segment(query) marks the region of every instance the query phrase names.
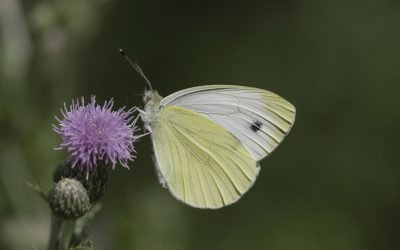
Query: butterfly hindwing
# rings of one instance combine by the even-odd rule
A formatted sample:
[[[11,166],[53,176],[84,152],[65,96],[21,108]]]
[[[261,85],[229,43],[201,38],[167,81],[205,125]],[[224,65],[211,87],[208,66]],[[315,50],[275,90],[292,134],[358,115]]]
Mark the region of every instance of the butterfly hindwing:
[[[183,107],[198,113],[202,114],[223,127],[233,134],[244,146],[250,153],[255,160],[258,161],[265,157],[275,149],[282,141],[293,125],[295,118],[295,107],[290,103],[281,97],[271,92],[264,90],[255,88],[229,85],[206,85],[187,89],[179,91],[165,98],[161,102],[161,106],[166,106],[171,105]]]
[[[160,121],[153,127],[152,136],[158,168],[167,186],[173,195],[180,200],[194,207],[207,208],[218,208],[235,202],[252,186],[259,172],[259,167],[249,152],[239,140],[231,133],[219,124],[200,113],[195,112],[185,108],[172,105],[167,105],[160,110]]]

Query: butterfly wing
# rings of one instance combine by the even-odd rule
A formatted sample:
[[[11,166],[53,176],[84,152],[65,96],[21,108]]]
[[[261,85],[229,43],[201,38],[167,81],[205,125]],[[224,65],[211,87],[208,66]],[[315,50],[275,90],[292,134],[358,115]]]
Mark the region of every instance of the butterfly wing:
[[[271,92],[264,90],[255,88],[229,85],[208,85],[181,90],[165,98],[161,102],[161,106],[173,105],[183,107],[202,114],[209,118],[229,131],[245,146],[255,160],[258,161],[265,157],[275,149],[279,145],[291,128],[295,119],[295,107],[290,103],[281,97]]]
[[[160,110],[160,121],[153,127],[152,137],[158,169],[169,190],[176,198],[193,207],[206,208],[218,208],[235,202],[251,187],[255,180],[259,171],[257,163],[238,139],[220,125],[200,114],[184,108],[170,105]]]

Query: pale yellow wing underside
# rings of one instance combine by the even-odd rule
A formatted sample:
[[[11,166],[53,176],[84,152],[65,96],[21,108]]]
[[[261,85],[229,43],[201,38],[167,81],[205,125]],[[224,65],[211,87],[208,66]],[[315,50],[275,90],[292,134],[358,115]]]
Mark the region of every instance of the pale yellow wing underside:
[[[259,167],[246,148],[228,131],[218,124],[203,115],[178,106],[167,106],[160,110],[161,119],[152,132],[152,136],[158,168],[162,177],[171,193],[178,199],[191,206],[202,208],[219,208],[234,203],[252,186],[259,172]]]

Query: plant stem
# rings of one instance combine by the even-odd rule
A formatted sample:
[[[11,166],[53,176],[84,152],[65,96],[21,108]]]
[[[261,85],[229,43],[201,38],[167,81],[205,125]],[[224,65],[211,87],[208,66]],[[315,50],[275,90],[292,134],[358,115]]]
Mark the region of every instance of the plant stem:
[[[49,241],[48,246],[48,250],[55,250],[57,247],[61,222],[58,218],[52,215],[51,218],[51,228]]]
[[[76,220],[63,220],[60,227],[60,239],[58,247],[58,250],[64,250],[69,249],[70,243],[74,230]]]

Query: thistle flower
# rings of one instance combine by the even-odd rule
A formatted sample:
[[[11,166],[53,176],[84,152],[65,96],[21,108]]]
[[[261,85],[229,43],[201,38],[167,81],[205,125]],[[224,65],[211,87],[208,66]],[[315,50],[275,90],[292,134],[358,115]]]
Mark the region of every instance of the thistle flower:
[[[64,108],[60,110],[64,118],[61,120],[55,117],[59,123],[59,126],[53,125],[54,131],[60,134],[62,141],[57,150],[66,149],[70,155],[70,162],[72,167],[78,166],[82,170],[86,170],[88,174],[95,168],[99,161],[103,162],[106,164],[112,163],[113,170],[118,162],[124,167],[129,168],[127,163],[134,159],[133,153],[135,153],[133,144],[137,138],[134,135],[136,128],[132,117],[133,109],[126,111],[124,107],[114,111],[112,110],[114,103],[112,99],[105,102],[103,106],[96,104],[95,96],[91,96],[91,102],[85,105],[83,97],[80,102],[74,99],[68,109],[64,102]]]

